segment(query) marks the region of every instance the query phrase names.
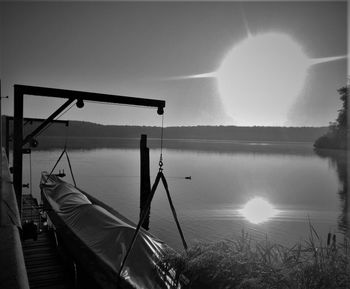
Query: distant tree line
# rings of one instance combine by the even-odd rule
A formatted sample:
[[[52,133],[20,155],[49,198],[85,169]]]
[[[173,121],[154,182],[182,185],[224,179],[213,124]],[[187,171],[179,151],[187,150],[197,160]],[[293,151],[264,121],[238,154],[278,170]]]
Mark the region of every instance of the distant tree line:
[[[347,123],[348,103],[348,96],[349,86],[345,86],[337,90],[340,95],[340,99],[342,102],[342,107],[338,111],[338,116],[335,121],[330,123],[328,130],[325,134],[320,137],[315,141],[314,146],[317,149],[338,149],[347,150],[347,137],[348,127]]]
[[[315,139],[321,136],[327,132],[327,127],[257,127],[219,126],[181,126],[177,127],[166,127],[164,130],[164,139],[182,140],[181,139],[187,140],[191,139],[196,140],[220,140],[251,141],[262,142],[266,141],[283,142],[308,142],[313,143]],[[79,138],[84,139],[88,138],[105,139],[115,138],[132,139],[139,139],[141,134],[147,134],[148,138],[159,139],[161,134],[161,128],[153,126],[132,126],[110,125],[103,125],[94,123],[78,121],[70,121],[69,128],[62,124],[53,124],[40,135],[38,139],[47,137],[62,138],[66,137],[75,139]],[[24,135],[28,134],[39,125],[39,121],[32,124],[28,124],[24,126]],[[6,130],[3,127],[3,132]]]

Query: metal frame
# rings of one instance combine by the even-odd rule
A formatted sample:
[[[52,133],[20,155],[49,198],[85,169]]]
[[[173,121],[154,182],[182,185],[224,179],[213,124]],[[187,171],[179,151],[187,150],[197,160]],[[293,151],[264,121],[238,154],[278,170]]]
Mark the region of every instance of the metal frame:
[[[55,116],[56,117],[62,112],[71,104],[73,103],[74,99],[68,99],[63,105],[52,114],[42,123],[33,131],[28,135],[25,138],[22,143],[22,146],[26,145],[28,143],[38,134],[50,123],[54,120]]]
[[[14,117],[12,116],[5,116],[5,148],[7,159],[9,160],[10,141],[12,141],[10,134],[10,121],[13,121]],[[31,118],[25,117],[27,118],[23,118],[23,120],[31,123],[34,122],[39,122],[43,123],[45,120],[46,119],[36,118]],[[67,126],[69,125],[69,121],[65,120],[51,120],[50,123],[62,123],[66,125]],[[33,132],[30,134],[33,134],[34,130]],[[29,135],[26,137],[27,138]]]
[[[19,212],[21,212],[22,189],[22,177],[23,161],[22,148],[27,143],[50,122],[71,103],[76,100],[83,100],[107,103],[122,104],[157,108],[157,114],[163,114],[165,105],[165,101],[162,100],[148,99],[117,95],[113,95],[89,92],[52,88],[21,85],[14,85],[14,124],[13,147],[13,183],[19,208]],[[68,100],[34,131],[23,140],[23,95],[31,95],[58,98],[64,98]]]

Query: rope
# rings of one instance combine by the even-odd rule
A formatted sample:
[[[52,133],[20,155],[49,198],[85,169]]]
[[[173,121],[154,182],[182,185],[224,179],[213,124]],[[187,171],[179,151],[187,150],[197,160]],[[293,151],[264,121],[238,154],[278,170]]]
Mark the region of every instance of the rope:
[[[45,185],[51,176],[57,165],[61,159],[64,154],[66,150],[66,148],[65,146],[60,156],[56,162],[54,166],[46,180],[45,183]]]
[[[150,205],[154,195],[156,189],[157,189],[159,182],[161,178],[161,171],[159,171],[152,187],[150,195],[149,195],[144,208],[142,212],[141,217],[137,225],[135,232],[131,241],[128,249],[125,255],[120,267],[118,277],[119,275],[118,282],[119,283],[121,276],[123,268],[130,253],[133,247],[142,224],[143,224],[150,209]]]
[[[77,187],[76,184],[76,183],[73,172],[71,165],[71,163],[66,149],[65,152],[69,166],[70,171],[72,179],[74,183],[74,186]]]
[[[56,167],[60,161],[63,155],[65,154],[67,159],[71,175],[72,179],[74,183],[74,186],[77,187],[71,164],[69,156],[67,151],[66,146],[65,146],[60,156],[56,162],[54,166],[46,180],[45,183],[45,185],[51,176]]]
[[[172,201],[168,187],[168,185],[163,173],[161,173],[161,178],[168,198],[169,204],[171,208],[173,216],[177,226],[177,228],[181,237],[182,242],[186,252],[188,247],[186,242],[180,225],[178,220],[175,208]]]
[[[161,140],[160,147],[160,154],[159,167],[159,171],[162,171],[163,170],[162,166],[163,168],[163,139],[164,123],[164,113],[162,116],[161,134],[160,142]]]
[[[151,203],[160,180],[162,180],[162,182],[166,191],[169,203],[179,232],[182,240],[182,242],[186,252],[188,247],[186,242],[178,220],[175,208],[172,202],[169,191],[167,182],[161,169],[160,169],[157,175],[151,191],[150,195],[149,195],[144,208],[141,214],[141,217],[137,225],[135,232],[131,241],[128,249],[125,255],[120,268],[119,271],[118,283],[120,282],[122,271],[128,257],[133,247],[140,230],[141,226],[144,222],[149,212]]]
[[[30,151],[29,157],[30,173],[29,171],[30,175],[30,195],[32,195],[32,160],[31,153]]]
[[[64,148],[60,156],[56,162],[54,166],[46,180],[45,183],[46,184],[56,167],[60,161],[63,155],[66,154],[67,159],[69,166],[74,185],[76,188],[76,184],[70,161],[67,151],[67,145],[68,131],[68,127],[66,127],[65,132],[65,141]],[[76,103],[72,103],[71,105],[56,118],[56,120],[60,118],[72,108],[75,104]],[[49,125],[38,134],[39,135],[49,128],[53,123],[52,121]]]
[[[68,147],[67,146],[68,132],[69,126],[70,125],[66,126],[65,131],[65,142],[64,147]]]

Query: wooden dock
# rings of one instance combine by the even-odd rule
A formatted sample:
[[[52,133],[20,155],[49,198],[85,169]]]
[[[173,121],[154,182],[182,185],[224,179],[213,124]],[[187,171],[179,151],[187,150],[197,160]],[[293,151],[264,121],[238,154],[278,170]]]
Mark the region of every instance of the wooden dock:
[[[44,226],[41,217],[37,202],[31,195],[23,195],[22,219],[22,223],[29,222],[27,223],[34,222],[38,227],[37,241],[34,237],[22,241],[23,252],[29,283],[30,289],[67,289],[74,288],[74,284],[69,275],[66,267],[64,266],[56,245],[55,237],[53,231]]]

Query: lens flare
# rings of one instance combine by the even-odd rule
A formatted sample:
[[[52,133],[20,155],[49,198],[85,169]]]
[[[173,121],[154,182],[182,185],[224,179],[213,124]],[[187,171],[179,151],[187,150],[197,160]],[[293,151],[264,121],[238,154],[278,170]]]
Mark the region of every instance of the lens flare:
[[[225,111],[235,125],[246,126],[285,126],[290,109],[303,90],[309,74],[312,68],[322,64],[346,59],[347,55],[334,56],[317,58],[310,58],[299,43],[288,34],[277,32],[262,33],[252,35],[247,26],[247,37],[233,46],[223,58],[217,70],[210,72],[167,78],[167,80],[178,80],[208,78],[216,78],[218,91]]]
[[[292,103],[299,95],[302,90],[306,79],[309,66],[309,60],[303,51],[302,47],[288,35],[280,33],[266,33],[256,35],[245,39],[233,47],[224,58],[220,67],[217,73],[218,86],[221,97],[227,113],[236,121],[238,125],[263,125],[267,126],[274,125],[284,125],[287,118],[287,113]]]

